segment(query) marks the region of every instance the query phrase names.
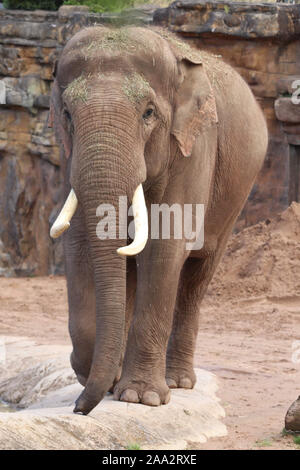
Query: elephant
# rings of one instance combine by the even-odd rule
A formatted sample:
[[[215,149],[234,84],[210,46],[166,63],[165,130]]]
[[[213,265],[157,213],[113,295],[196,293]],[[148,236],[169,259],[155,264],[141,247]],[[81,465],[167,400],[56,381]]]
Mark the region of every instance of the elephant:
[[[238,73],[220,57],[195,48],[163,28],[132,26],[114,27],[98,25],[83,28],[67,42],[53,71],[54,79],[50,102],[49,122],[61,147],[61,165],[64,177],[63,193],[65,203],[51,229],[51,236],[55,238],[62,234],[69,309],[69,331],[73,347],[70,362],[83,389],[75,404],[74,413],[87,414],[111,391],[115,400],[152,406],[167,404],[170,399],[170,390],[176,388],[192,389],[195,385],[194,358],[199,319],[199,306],[224,251],[235,222],[245,203],[264,160],[268,142],[268,133],[264,116],[248,85]],[[149,237],[153,205],[162,205],[202,205],[204,242],[197,249],[187,248],[187,236]],[[104,204],[111,204],[115,209],[119,237],[98,237],[97,232],[97,208]],[[120,217],[119,196],[127,197],[127,209],[132,203],[135,231],[134,238],[130,245],[127,233],[128,217]]]

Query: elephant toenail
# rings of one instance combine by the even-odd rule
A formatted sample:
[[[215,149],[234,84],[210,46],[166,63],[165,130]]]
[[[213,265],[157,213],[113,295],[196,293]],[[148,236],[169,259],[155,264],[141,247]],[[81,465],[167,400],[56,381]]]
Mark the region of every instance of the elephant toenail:
[[[166,395],[164,402],[164,404],[168,404],[170,400],[171,394],[170,390],[169,390]]]
[[[138,395],[136,391],[131,389],[127,389],[121,394],[120,401],[135,403],[139,403],[139,399]]]
[[[159,395],[155,392],[149,391],[147,391],[143,394],[141,402],[145,405],[152,406],[159,406],[161,403]]]
[[[179,384],[180,388],[184,388],[189,389],[193,388],[192,381],[188,378],[181,378]]]
[[[177,388],[177,384],[175,380],[171,378],[166,378],[166,382],[169,388]]]

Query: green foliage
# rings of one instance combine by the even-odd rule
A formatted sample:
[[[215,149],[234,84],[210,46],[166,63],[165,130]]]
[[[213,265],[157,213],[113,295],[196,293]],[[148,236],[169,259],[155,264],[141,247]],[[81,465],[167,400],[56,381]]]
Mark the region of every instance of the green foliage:
[[[141,448],[139,444],[134,442],[132,443],[131,443],[126,446],[126,450],[141,450]]]
[[[107,12],[111,11],[116,12],[124,10],[122,9],[133,7],[135,3],[135,0],[65,0],[63,5],[83,5],[88,6],[91,11],[99,13]]]
[[[89,6],[90,11],[98,13],[109,12],[119,12],[127,8],[133,7],[140,4],[147,3],[153,3],[149,0],[64,0],[3,0],[4,7],[11,9],[18,9],[33,10],[37,9],[50,10],[57,10],[62,4],[67,5]],[[158,5],[165,6],[171,3],[174,0],[158,0],[154,3]]]
[[[17,0],[4,0],[3,3],[4,7],[10,9],[16,9],[33,10],[37,9],[48,10],[56,10],[63,4],[63,0],[21,0],[23,1]]]
[[[300,446],[300,435],[296,435],[298,436],[294,436],[293,439],[294,443],[299,446]]]
[[[262,440],[257,440],[255,444],[256,444],[257,447],[267,447],[272,446],[272,442],[268,439],[264,439]]]

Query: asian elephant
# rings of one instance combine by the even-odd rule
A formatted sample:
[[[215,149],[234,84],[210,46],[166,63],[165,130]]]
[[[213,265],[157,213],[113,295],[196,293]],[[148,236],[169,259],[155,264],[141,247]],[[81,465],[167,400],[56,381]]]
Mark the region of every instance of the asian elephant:
[[[96,26],[82,29],[67,43],[55,68],[49,122],[54,128],[62,149],[62,165],[65,177],[64,194],[66,202],[51,230],[52,237],[63,236],[69,307],[69,329],[73,347],[71,363],[80,383],[85,387],[76,402],[75,412],[87,414],[100,402],[110,389],[117,400],[154,406],[167,403],[170,398],[170,388],[194,388],[193,358],[198,330],[199,305],[221,257],[234,224],[248,196],[265,156],[268,139],[264,117],[248,86],[238,73],[218,57],[195,49],[163,29],[129,26],[117,29]],[[147,230],[151,225],[151,206],[162,203],[169,205],[202,204],[204,208],[204,245],[197,249],[187,249],[187,237],[176,238],[150,237]],[[101,240],[97,234],[98,215],[97,208],[101,203],[115,206],[117,231],[122,235]],[[119,212],[119,196],[127,196],[128,206],[132,203],[135,225],[135,240],[127,246],[127,213],[124,219]]]

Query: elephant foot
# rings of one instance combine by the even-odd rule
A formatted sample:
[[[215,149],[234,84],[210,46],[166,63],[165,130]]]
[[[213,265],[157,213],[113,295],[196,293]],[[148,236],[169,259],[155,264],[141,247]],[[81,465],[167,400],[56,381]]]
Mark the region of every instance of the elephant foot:
[[[166,382],[169,388],[177,388],[192,389],[194,386],[196,382],[196,376],[194,372],[193,368],[185,370],[181,369],[167,368],[166,375]]]
[[[139,403],[150,406],[157,406],[168,403],[170,399],[170,391],[166,383],[162,382],[161,384],[151,384],[151,383],[138,380],[133,380],[122,378],[115,387],[114,392],[114,399],[117,400],[132,403]]]

